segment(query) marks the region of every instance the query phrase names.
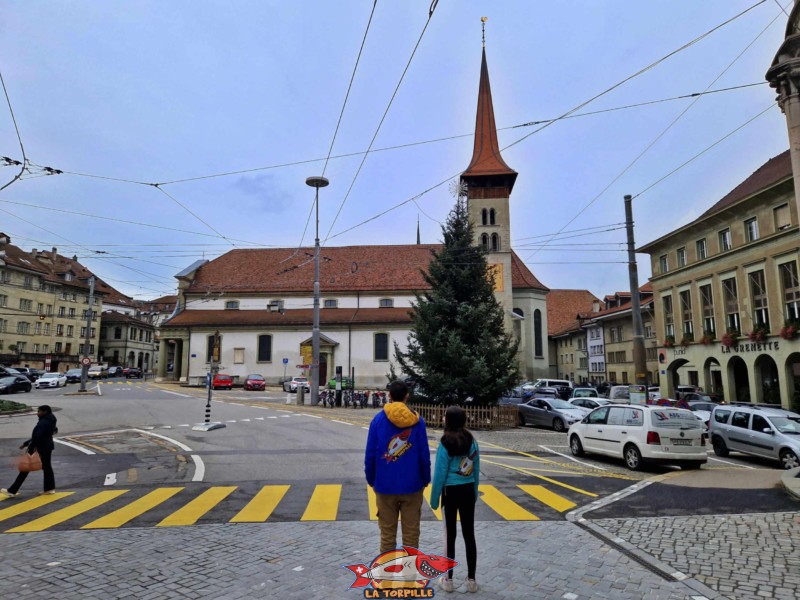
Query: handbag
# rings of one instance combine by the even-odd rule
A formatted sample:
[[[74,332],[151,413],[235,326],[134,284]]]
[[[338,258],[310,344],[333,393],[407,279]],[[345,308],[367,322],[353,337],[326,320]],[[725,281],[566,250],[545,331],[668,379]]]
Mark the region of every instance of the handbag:
[[[25,452],[19,457],[17,465],[20,472],[30,472],[42,470],[42,462],[38,451],[34,451],[33,455]]]

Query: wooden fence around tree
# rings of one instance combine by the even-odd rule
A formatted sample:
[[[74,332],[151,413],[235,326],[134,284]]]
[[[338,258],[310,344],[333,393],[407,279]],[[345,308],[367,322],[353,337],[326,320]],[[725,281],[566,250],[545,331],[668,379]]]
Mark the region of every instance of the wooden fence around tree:
[[[518,408],[514,405],[471,406],[461,405],[467,414],[467,428],[477,430],[492,430],[506,428],[514,428],[519,425]],[[443,428],[446,406],[439,404],[429,404],[409,403],[409,407],[419,413],[425,421],[427,426],[435,428]]]

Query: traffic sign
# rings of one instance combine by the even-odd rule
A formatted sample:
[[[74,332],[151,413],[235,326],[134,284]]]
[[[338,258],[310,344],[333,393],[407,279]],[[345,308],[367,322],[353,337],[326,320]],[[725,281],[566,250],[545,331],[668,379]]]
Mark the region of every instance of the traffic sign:
[[[289,363],[289,359],[287,358],[283,358],[282,361],[284,365]]]
[[[90,366],[92,361],[91,360],[89,357],[85,357],[81,359],[81,364],[84,366]]]
[[[310,369],[312,365],[308,364],[302,364],[300,365],[296,365],[296,368],[301,369]]]

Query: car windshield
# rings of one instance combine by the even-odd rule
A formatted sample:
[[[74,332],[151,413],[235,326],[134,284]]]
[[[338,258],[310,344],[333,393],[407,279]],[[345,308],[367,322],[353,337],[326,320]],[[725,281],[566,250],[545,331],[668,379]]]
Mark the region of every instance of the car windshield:
[[[306,382],[309,380],[305,377],[296,377],[295,376],[294,381],[299,382]]]
[[[60,374],[56,373],[46,373],[41,376],[42,379],[51,378],[56,378],[60,377]]]
[[[781,433],[787,434],[800,435],[800,418],[796,417],[769,417],[774,427]]]
[[[0,384],[6,385],[10,385],[12,383],[16,381],[16,377],[2,377],[4,378],[0,378]]]
[[[593,397],[597,395],[596,390],[588,388],[586,389],[576,389],[574,392],[574,397],[578,398],[581,397]]]
[[[68,371],[67,370],[67,374],[74,375],[80,375],[82,371],[81,369],[72,369]]]
[[[576,406],[566,401],[556,398],[551,399],[547,399],[546,402],[554,409],[575,409]]]
[[[258,380],[260,381],[264,380],[264,377],[256,374],[257,375],[250,375],[249,374],[248,379],[254,380]]]

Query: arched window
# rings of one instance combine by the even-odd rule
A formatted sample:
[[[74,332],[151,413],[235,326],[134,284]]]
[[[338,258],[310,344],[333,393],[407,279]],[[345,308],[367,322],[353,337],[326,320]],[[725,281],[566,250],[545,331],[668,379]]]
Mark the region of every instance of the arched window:
[[[489,238],[487,234],[482,234],[481,239],[481,244],[483,248],[483,249],[488,251],[489,247]]]
[[[491,237],[491,247],[492,251],[499,251],[500,249],[500,243],[499,236],[497,233],[493,233]]]
[[[487,214],[487,209],[482,209],[481,214],[482,225],[487,225],[488,221]]]
[[[489,224],[491,225],[495,225],[496,223],[496,215],[495,210],[493,207],[489,212]]]
[[[515,307],[512,309],[515,314],[523,318],[524,320],[524,313],[523,309],[516,307]]]
[[[542,319],[540,310],[536,309],[534,312],[534,355],[537,357],[543,357],[542,336]]]

